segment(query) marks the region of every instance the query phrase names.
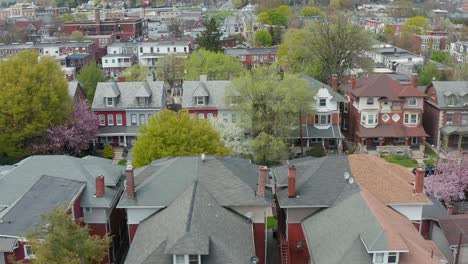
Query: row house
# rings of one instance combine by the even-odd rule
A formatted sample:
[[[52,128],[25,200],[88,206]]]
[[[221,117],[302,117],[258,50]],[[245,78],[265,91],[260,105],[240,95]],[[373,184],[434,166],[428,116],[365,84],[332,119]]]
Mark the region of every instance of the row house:
[[[341,132],[340,125],[345,130],[347,130],[347,123],[343,123],[341,116],[341,111],[343,110],[347,112],[347,103],[343,97],[337,91],[337,75],[332,75],[332,87],[322,83],[306,75],[302,74],[300,77],[308,81],[309,87],[309,91],[315,94],[315,101],[313,114],[305,113],[301,119],[301,132],[293,146],[296,153],[300,152],[298,146],[301,146],[300,140],[302,139],[302,148],[307,149],[315,144],[320,144],[325,148],[341,151],[342,147],[342,140],[345,138]]]
[[[422,125],[422,118],[424,106],[424,100],[425,94],[418,89],[416,75],[412,75],[411,80],[404,77],[406,76],[387,74],[376,74],[367,78],[358,80],[353,76],[350,83],[340,87],[345,94],[346,99],[349,101],[349,128],[348,132],[358,146],[358,150],[362,152],[371,151],[376,151],[381,154],[393,154],[422,155],[424,148],[424,143],[427,135]]]
[[[107,53],[107,47],[116,41],[116,35],[114,34],[109,34],[107,35],[88,35],[87,38],[93,41],[95,45],[96,49],[95,54],[96,63],[98,64],[102,64],[102,57],[106,55]]]
[[[355,154],[348,156],[330,156],[319,158],[302,158],[288,161],[288,165],[272,168],[276,197],[275,202],[278,225],[279,254],[282,263],[306,264],[310,263],[323,264],[336,264],[345,263],[354,264],[371,263],[378,264],[397,263],[402,264],[431,263],[436,264],[445,263],[446,259],[434,243],[423,238],[418,230],[420,224],[423,206],[431,203],[424,192],[424,172],[420,170],[417,176],[395,164],[390,164],[378,157],[364,154]]]
[[[24,236],[27,231],[36,228],[40,228],[43,223],[39,214],[50,212],[54,207],[63,207],[77,223],[86,224],[90,230],[90,234],[102,237],[108,234],[112,239],[111,245],[102,264],[118,263],[122,253],[125,250],[120,242],[127,233],[124,210],[115,208],[123,189],[124,170],[121,166],[113,165],[111,160],[89,156],[81,158],[59,155],[54,156],[31,156],[12,166],[0,166],[1,175],[0,182],[0,242],[0,264],[12,264],[18,261],[29,263],[34,257],[34,250]]]
[[[429,135],[428,141],[432,144],[446,151],[464,151],[468,150],[468,81],[434,81],[425,88],[425,93],[428,95],[425,100],[424,105],[423,123],[425,128]]]
[[[217,157],[201,155],[159,159],[134,171],[130,164],[126,170],[126,190],[118,204],[118,208],[126,209],[129,234],[130,248],[125,261],[126,264],[154,263],[173,264],[230,263],[235,264],[256,263],[265,264],[266,247],[266,216],[271,210],[273,195],[267,168],[252,164],[248,160],[228,157]]]
[[[130,67],[138,62],[138,44],[133,42],[118,42],[111,45],[107,47],[107,54],[102,59],[102,67],[105,72],[112,77],[116,76],[125,69]]]
[[[468,42],[465,42],[460,41],[456,42],[450,43],[450,55],[459,63],[467,63],[468,65]]]
[[[429,50],[442,51],[450,50],[449,49],[448,36],[448,32],[433,31],[429,31],[425,34],[421,35],[413,35],[413,42],[414,50],[421,52],[419,53],[424,53]]]
[[[395,35],[399,35],[401,31],[403,23],[404,22],[399,19],[395,22],[394,19],[371,18],[367,18],[360,22],[363,28],[367,30],[371,31],[376,34],[382,35],[384,33],[385,29],[386,26],[390,26],[392,29]]]
[[[377,64],[383,65],[389,69],[396,73],[405,74],[411,74],[413,71],[415,65],[419,65],[424,63],[424,58],[418,55],[407,50],[402,49],[392,45],[386,44],[378,44],[373,46],[373,49],[370,51],[366,51],[365,55],[373,60]]]
[[[139,65],[148,67],[155,70],[158,60],[164,57],[169,55],[173,55],[179,58],[187,58],[189,54],[193,48],[192,39],[189,37],[185,37],[181,38],[173,39],[168,39],[162,38],[155,40],[149,40],[142,42],[138,44],[138,51]]]
[[[24,39],[28,42],[40,42],[43,36],[49,35],[48,34],[48,30],[47,32],[46,28],[41,20],[36,20],[34,21],[31,20],[27,21],[16,21],[15,24],[15,31],[18,31],[23,33],[26,35],[26,39]]]
[[[27,3],[16,3],[16,4],[9,7],[1,10],[0,13],[0,19],[2,20],[6,20],[9,18],[32,18],[36,16],[36,12],[37,6],[35,6],[32,2],[31,4]]]
[[[148,123],[148,119],[153,115],[159,112],[165,100],[163,88],[163,82],[146,81],[142,82],[102,82],[98,83],[92,105],[92,110],[99,118],[99,129],[97,142],[103,144],[111,144],[114,146],[133,146],[136,139],[137,132],[139,127]]]
[[[65,22],[63,25],[63,31],[69,36],[75,31],[81,31],[85,35],[108,35],[115,34],[115,38],[118,40],[124,40],[141,39],[147,35],[147,21],[138,17],[124,17],[123,19],[101,20],[100,17],[100,11],[96,9],[95,16],[95,21],[79,21]]]
[[[260,65],[267,64],[271,64],[278,61],[277,50],[278,52],[278,47],[265,48],[259,47],[253,48],[225,48],[225,54],[237,57],[242,63],[245,68],[249,69],[256,68]]]

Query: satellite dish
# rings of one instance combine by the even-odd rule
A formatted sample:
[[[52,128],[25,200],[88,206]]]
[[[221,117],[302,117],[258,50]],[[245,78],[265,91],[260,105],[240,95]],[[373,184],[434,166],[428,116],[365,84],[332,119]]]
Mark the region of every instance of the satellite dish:
[[[348,181],[350,183],[348,184],[353,184],[355,181],[356,180],[352,177],[350,177]]]
[[[350,173],[346,171],[345,173],[344,171],[344,179],[347,180],[350,178]]]

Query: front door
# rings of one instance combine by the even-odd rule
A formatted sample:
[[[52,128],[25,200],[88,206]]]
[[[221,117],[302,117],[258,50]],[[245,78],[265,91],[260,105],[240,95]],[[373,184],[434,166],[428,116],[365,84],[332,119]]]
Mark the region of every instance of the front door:
[[[411,141],[411,145],[416,146],[414,145],[419,145],[419,138],[417,137],[412,137]]]

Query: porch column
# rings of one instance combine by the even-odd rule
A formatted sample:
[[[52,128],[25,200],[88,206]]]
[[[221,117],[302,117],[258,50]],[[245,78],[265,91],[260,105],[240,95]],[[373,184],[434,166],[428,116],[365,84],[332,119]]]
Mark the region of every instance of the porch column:
[[[462,148],[462,141],[463,135],[461,134],[459,134],[458,144],[457,149],[457,151],[461,152]]]
[[[384,140],[384,138],[379,138],[379,146],[383,146]]]
[[[127,147],[127,138],[125,134],[124,137],[124,142],[123,142],[125,147]]]
[[[449,139],[449,135],[444,135],[444,150],[447,151],[448,151],[448,145]]]
[[[405,137],[405,146],[408,146],[409,144],[409,138],[407,137]]]

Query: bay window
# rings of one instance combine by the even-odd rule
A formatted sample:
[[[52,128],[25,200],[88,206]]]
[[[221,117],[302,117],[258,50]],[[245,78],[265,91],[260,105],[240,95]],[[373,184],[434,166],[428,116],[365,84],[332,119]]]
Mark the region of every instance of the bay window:
[[[331,115],[329,114],[318,114],[314,116],[315,125],[329,125],[331,122]]]
[[[408,99],[408,105],[411,106],[417,106],[417,99],[415,97],[411,97],[409,98]]]
[[[377,117],[377,113],[362,113],[361,116],[361,124],[364,126],[373,126],[377,124],[378,122]]]
[[[419,122],[419,114],[411,114],[405,113],[404,116],[404,123],[407,124],[418,124]]]

